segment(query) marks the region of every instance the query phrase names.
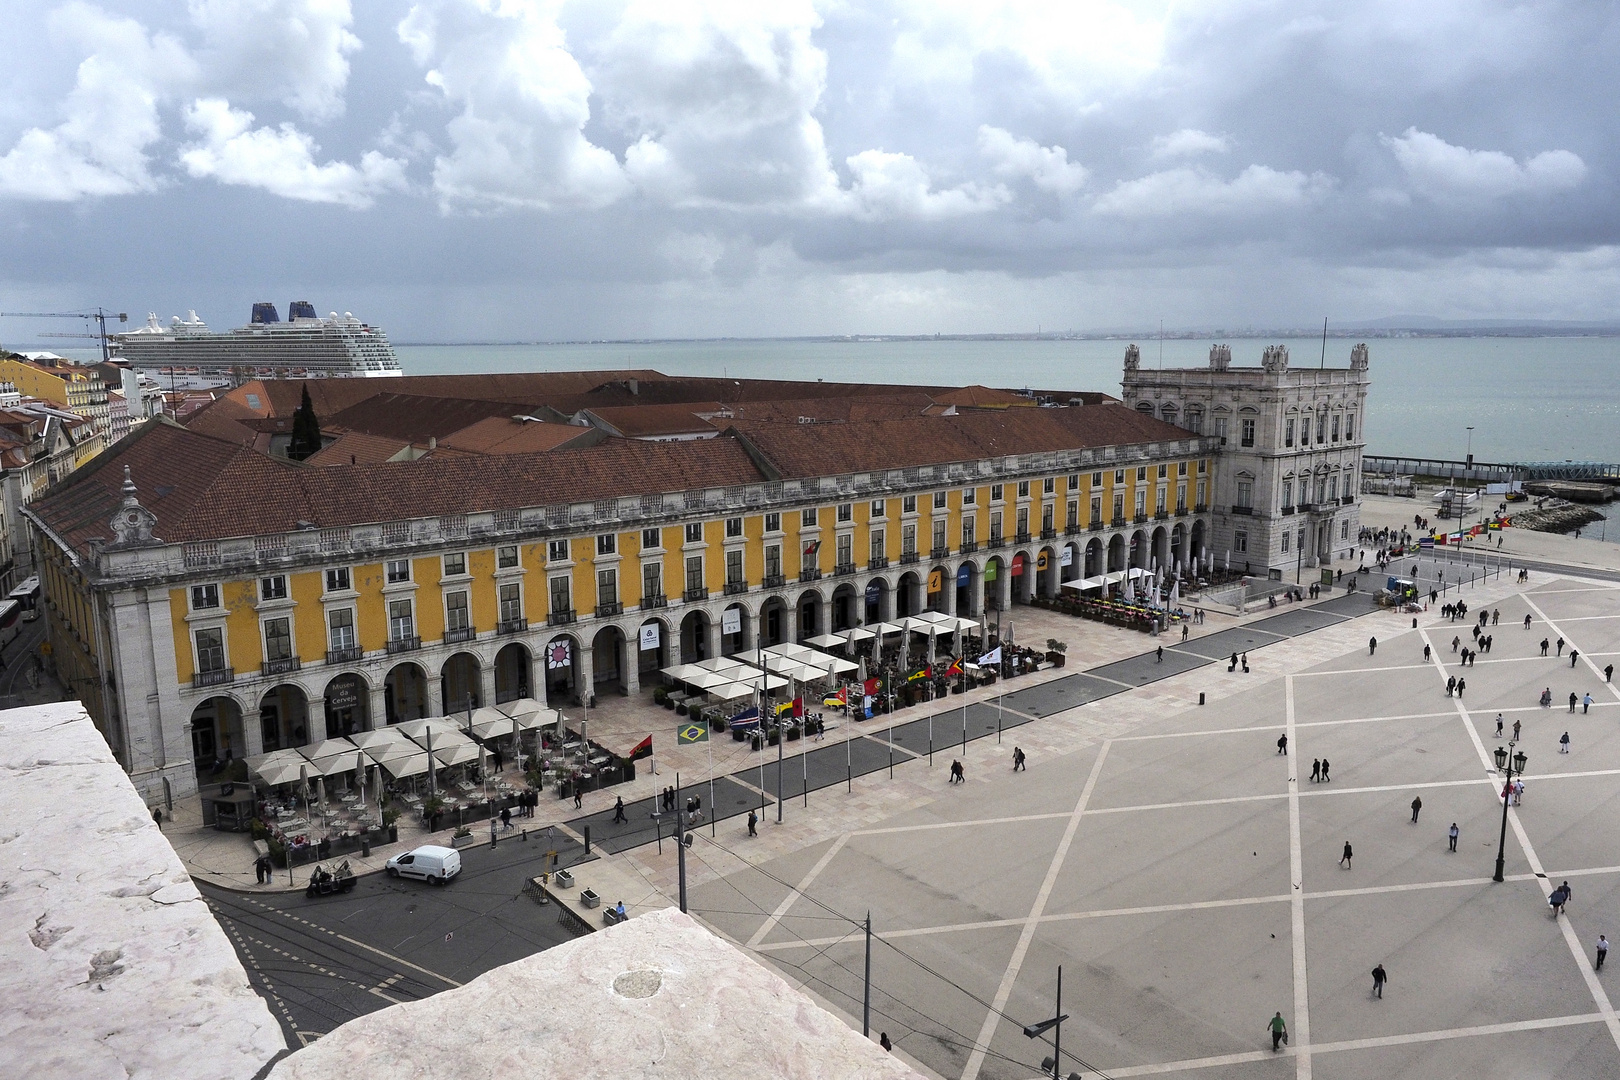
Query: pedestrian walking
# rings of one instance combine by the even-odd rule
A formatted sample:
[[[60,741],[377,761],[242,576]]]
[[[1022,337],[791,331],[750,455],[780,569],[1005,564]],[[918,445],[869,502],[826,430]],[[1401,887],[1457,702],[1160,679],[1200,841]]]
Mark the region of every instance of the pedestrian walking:
[[[1604,669],[1605,682],[1608,683],[1612,682],[1612,676],[1615,665],[1609,664]]]
[[[1415,797],[1411,805],[1412,814],[1411,823],[1415,825],[1418,821],[1420,811],[1422,807],[1422,802],[1420,797]]]
[[[1457,845],[1460,833],[1458,825],[1454,821],[1451,825],[1448,831],[1449,851],[1453,853],[1457,852]]]
[[[1572,648],[1570,653],[1571,665],[1572,670],[1576,666],[1579,655],[1578,651]]]
[[[1159,645],[1156,650],[1156,663],[1162,663],[1163,653],[1164,655],[1164,649],[1162,645]]]
[[[753,837],[757,837],[757,826],[759,818],[757,814],[754,810],[750,810],[747,819],[747,824],[748,836]]]
[[[1377,640],[1375,636],[1369,639],[1369,655],[1375,655],[1377,644]]]
[[[1582,700],[1582,711],[1583,715],[1588,713],[1590,707],[1593,703],[1592,695],[1588,692],[1584,696]]]
[[[1312,771],[1310,778],[1311,782],[1318,782],[1320,778],[1321,768],[1321,763],[1320,759],[1314,759]]]
[[[513,829],[512,820],[512,816],[510,808],[502,808],[500,816],[503,831],[510,831]]]
[[[574,805],[576,809],[582,808],[583,789],[579,778],[575,776],[572,784]]]
[[[950,777],[949,782],[955,784],[964,782],[965,778],[965,770],[960,760],[953,760],[950,770]]]
[[[1541,654],[1542,658],[1547,656],[1550,645],[1549,639],[1543,638],[1540,644]]]
[[[1594,970],[1601,970],[1605,961],[1609,946],[1605,935],[1600,934],[1596,945],[1596,956]]]
[[[1339,864],[1344,868],[1348,869],[1351,868],[1352,858],[1353,852],[1351,844],[1348,840],[1344,843],[1343,852]]]
[[[1287,756],[1287,744],[1288,740],[1286,734],[1280,736],[1277,742],[1277,754]]]
[[[1015,747],[1013,757],[1013,771],[1027,771],[1026,760],[1026,756],[1020,747]]]
[[[1532,616],[1528,614],[1524,618],[1524,627],[1527,631],[1531,628],[1532,620]],[[1522,575],[1521,571],[1521,580],[1523,580]]]
[[[1491,624],[1492,626],[1499,624],[1501,614],[1500,609],[1494,609],[1492,613]]]
[[[1241,655],[1241,661],[1242,671],[1245,673],[1249,673],[1249,668],[1246,651]]]
[[[1565,754],[1569,754],[1570,737],[1568,731],[1565,731],[1559,740],[1560,746],[1559,752]]]
[[[1455,676],[1452,676],[1447,679],[1446,687],[1447,697],[1453,697],[1457,680]]]
[[[1454,636],[1452,644],[1452,650],[1454,654],[1459,652],[1460,644],[1460,636]]]
[[[1561,637],[1558,637],[1556,644],[1556,655],[1561,657],[1563,648],[1565,644],[1565,640]]]
[[[1373,992],[1376,997],[1381,999],[1384,985],[1388,980],[1388,975],[1381,963],[1373,969],[1371,973],[1373,980]]]
[[[1425,643],[1423,650],[1423,659],[1426,664],[1431,661],[1431,645]]]
[[[1288,1034],[1285,1022],[1279,1010],[1269,1022],[1268,1026],[1273,1042],[1273,1050],[1277,1051],[1287,1040]]]
[[[1238,654],[1234,651],[1230,658],[1228,671],[1231,672],[1235,671],[1238,663]]]
[[[1330,764],[1328,759],[1322,758],[1321,779],[1322,782],[1328,782],[1330,778],[1329,773]]]
[[[1457,682],[1456,691],[1457,698],[1462,698],[1466,687],[1466,681],[1460,677]]]
[[[616,799],[614,815],[611,823],[627,823],[627,819],[623,800],[621,796]]]
[[[1495,723],[1495,737],[1500,738],[1503,734],[1503,729],[1504,721],[1503,714],[1498,713]]]
[[[1569,712],[1574,713],[1578,698],[1576,693],[1572,691],[1569,696]]]
[[[163,820],[163,813],[161,807],[154,807],[152,813],[153,820],[161,832]]]
[[[1190,627],[1184,622],[1182,629],[1181,639],[1183,643],[1188,642],[1190,631]]]
[[[1525,785],[1522,779],[1517,779],[1513,781],[1513,804],[1515,807],[1522,805],[1522,797],[1525,790]]]
[[[1568,896],[1564,889],[1560,887],[1553,890],[1548,898],[1548,904],[1555,918],[1563,913],[1564,907],[1568,900]]]

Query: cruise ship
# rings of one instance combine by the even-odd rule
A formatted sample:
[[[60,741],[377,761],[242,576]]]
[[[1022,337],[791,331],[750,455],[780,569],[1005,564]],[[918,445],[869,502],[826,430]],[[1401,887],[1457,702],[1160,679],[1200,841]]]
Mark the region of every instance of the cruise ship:
[[[227,332],[214,332],[191,310],[186,320],[176,316],[165,327],[154,313],[149,315],[147,327],[107,337],[111,355],[135,368],[160,371],[166,375],[226,376],[235,381],[253,378],[384,377],[403,375],[399,362],[384,333],[347,313],[320,318],[308,301],[293,301],[288,307],[288,321],[283,322],[274,303],[254,303],[250,324]]]

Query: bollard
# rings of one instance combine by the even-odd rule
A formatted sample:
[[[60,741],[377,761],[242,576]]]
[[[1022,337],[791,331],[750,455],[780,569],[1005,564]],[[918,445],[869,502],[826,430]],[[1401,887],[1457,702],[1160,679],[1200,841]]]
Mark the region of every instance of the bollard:
[[[527,833],[526,828],[520,831],[520,838],[522,842],[527,842]]]
[[[361,843],[361,851],[362,857],[369,857],[370,851],[369,837],[363,836]]]
[[[1201,706],[1205,704],[1205,693],[1200,691],[1198,704]]]
[[[1417,630],[1418,626],[1418,620],[1415,616],[1412,621],[1412,628]]]
[[[584,853],[588,855],[591,850],[591,831],[589,825],[583,827],[583,835]]]

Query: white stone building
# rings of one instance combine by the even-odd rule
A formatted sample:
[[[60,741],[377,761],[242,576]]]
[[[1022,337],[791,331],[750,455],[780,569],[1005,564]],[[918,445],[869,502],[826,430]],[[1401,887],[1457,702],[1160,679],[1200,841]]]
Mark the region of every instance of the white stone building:
[[[1358,482],[1364,448],[1365,403],[1369,385],[1367,345],[1352,346],[1349,367],[1291,368],[1286,345],[1265,347],[1259,367],[1233,367],[1230,346],[1212,345],[1208,368],[1143,370],[1138,347],[1128,346],[1124,361],[1123,400],[1131,407],[1194,432],[1219,437],[1221,445],[1212,496],[1212,535],[1207,547],[1219,565],[1230,552],[1231,566],[1257,574],[1297,574],[1353,547],[1359,531]]]

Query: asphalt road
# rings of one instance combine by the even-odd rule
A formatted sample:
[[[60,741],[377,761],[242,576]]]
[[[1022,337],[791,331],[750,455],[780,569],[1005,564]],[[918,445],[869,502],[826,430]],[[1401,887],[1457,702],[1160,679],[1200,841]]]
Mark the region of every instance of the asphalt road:
[[[248,971],[253,986],[266,999],[294,1047],[307,1043],[350,1019],[394,1003],[426,997],[464,983],[489,970],[572,939],[572,934],[559,923],[556,906],[540,906],[521,892],[525,881],[545,868],[545,853],[556,848],[559,865],[568,866],[584,859],[583,849],[558,833],[552,843],[532,833],[527,843],[505,838],[493,852],[487,845],[463,849],[463,872],[444,888],[376,873],[362,877],[349,894],[315,898],[296,893],[242,893],[197,883]]]

